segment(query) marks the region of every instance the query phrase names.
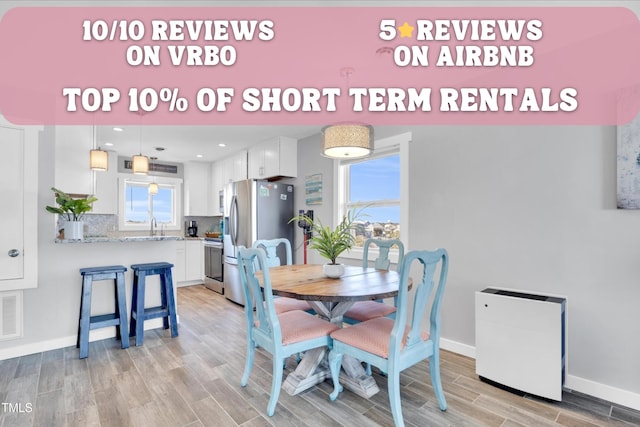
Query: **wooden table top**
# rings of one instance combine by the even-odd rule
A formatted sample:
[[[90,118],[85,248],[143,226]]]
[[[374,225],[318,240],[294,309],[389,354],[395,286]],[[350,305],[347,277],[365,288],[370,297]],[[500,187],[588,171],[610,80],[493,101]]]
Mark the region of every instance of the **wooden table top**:
[[[391,271],[378,270],[371,268],[364,269],[358,266],[345,266],[345,274],[337,279],[328,278],[322,272],[322,265],[312,264],[304,265],[288,265],[270,268],[269,271],[273,294],[304,300],[332,302],[370,300],[397,296],[399,284],[399,276],[397,272]]]

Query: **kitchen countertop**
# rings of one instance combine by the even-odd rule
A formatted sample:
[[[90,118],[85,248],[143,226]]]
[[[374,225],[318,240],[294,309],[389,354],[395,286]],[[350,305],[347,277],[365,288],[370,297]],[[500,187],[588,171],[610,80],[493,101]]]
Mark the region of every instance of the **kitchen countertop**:
[[[115,236],[111,237],[107,236],[87,236],[81,240],[55,239],[55,243],[59,243],[63,244],[70,243],[94,243],[117,242],[123,242],[127,243],[129,242],[152,241],[169,241],[186,240],[187,238],[180,236],[170,236],[172,235],[162,236],[157,235],[155,236]]]

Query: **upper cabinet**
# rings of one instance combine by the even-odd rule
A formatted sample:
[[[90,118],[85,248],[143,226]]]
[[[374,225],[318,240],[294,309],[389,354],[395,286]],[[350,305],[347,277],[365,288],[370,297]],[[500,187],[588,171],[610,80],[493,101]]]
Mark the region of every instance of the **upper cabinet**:
[[[242,150],[231,156],[218,161],[214,162],[211,169],[212,175],[212,192],[214,195],[218,195],[220,191],[223,191],[225,186],[229,183],[245,180],[247,179],[247,150]]]
[[[248,153],[248,179],[267,179],[280,176],[289,177],[297,177],[297,140],[292,138],[280,136],[262,142],[252,147]]]
[[[228,183],[240,181],[247,179],[247,150],[241,150],[241,151],[230,157],[226,159],[227,163],[227,173],[226,180],[225,184]]]
[[[211,167],[209,163],[197,162],[186,162],[184,165],[184,216],[208,216],[214,213],[210,211],[210,187],[211,179],[210,175],[211,171]]]
[[[218,161],[211,164],[211,187],[210,210],[213,215],[222,215],[223,209],[221,205],[220,192],[224,190],[224,161]]]
[[[94,194],[92,172],[89,166],[89,157],[92,146],[92,126],[55,126],[55,178],[54,176],[55,187],[67,193],[76,194]]]

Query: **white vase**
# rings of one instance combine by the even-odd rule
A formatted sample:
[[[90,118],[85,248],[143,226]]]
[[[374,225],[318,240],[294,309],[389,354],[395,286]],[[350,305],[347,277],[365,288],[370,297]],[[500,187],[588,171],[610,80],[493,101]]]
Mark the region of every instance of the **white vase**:
[[[323,265],[323,274],[328,277],[331,278],[337,278],[341,277],[344,273],[344,264],[330,264],[328,263]]]
[[[64,238],[68,240],[83,240],[83,221],[63,221],[64,233]]]

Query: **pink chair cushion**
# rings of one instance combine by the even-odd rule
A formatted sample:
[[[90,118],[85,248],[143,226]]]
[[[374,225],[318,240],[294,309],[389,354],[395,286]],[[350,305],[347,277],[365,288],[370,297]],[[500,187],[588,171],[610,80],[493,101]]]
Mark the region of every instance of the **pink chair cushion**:
[[[390,334],[394,324],[395,320],[384,317],[380,317],[335,331],[331,334],[331,338],[352,346],[377,355],[384,358],[388,358],[389,354],[389,344]],[[409,326],[407,326],[400,348],[404,348],[409,330]],[[421,335],[422,340],[427,340],[430,335],[424,331]]]
[[[323,336],[326,336],[339,329],[336,325],[303,311],[296,310],[283,313],[278,315],[282,337],[282,344],[286,345]]]
[[[274,303],[275,309],[277,314],[284,313],[289,311],[298,310],[306,311],[311,308],[309,304],[305,301],[292,298],[284,297],[279,297],[274,299]]]
[[[355,303],[343,316],[362,322],[380,317],[385,317],[396,311],[396,308],[387,304],[374,301],[361,301]]]

